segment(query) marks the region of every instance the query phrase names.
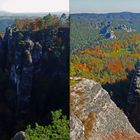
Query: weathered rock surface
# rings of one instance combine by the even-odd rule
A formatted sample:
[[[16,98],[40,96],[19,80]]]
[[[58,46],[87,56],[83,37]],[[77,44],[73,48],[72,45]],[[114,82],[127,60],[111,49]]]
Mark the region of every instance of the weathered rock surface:
[[[71,140],[100,140],[107,139],[108,135],[112,137],[110,140],[116,140],[114,136],[114,138],[111,136],[117,134],[114,132],[118,132],[119,135],[126,132],[131,133],[135,136],[137,135],[136,131],[134,129],[123,112],[116,105],[110,98],[108,92],[103,89],[100,84],[97,83],[91,80],[85,79],[81,78],[83,79],[78,80],[78,83],[74,86],[71,87],[71,92],[70,97],[71,103],[71,123],[70,121],[71,129]],[[129,135],[124,139],[122,134],[119,140],[126,140],[129,139],[131,135]],[[131,137],[132,139],[133,140],[134,137]],[[77,78],[72,78],[75,79]]]

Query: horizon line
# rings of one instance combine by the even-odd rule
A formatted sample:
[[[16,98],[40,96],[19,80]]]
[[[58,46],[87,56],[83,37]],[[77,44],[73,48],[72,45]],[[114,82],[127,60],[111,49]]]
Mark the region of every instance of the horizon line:
[[[70,14],[109,14],[122,13],[127,13],[136,14],[140,14],[140,12],[136,12],[128,11],[113,11],[111,12],[70,12]]]

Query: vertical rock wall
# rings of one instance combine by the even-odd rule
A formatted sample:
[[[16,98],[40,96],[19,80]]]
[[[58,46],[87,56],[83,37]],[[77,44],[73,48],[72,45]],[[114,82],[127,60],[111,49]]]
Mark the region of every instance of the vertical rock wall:
[[[69,28],[63,28],[55,29],[51,27],[49,27],[45,30],[40,31],[36,32],[24,32],[18,31],[14,28],[8,27],[5,34],[4,40],[5,44],[6,60],[7,61],[6,65],[6,69],[8,69],[11,81],[16,85],[17,103],[16,102],[17,112],[26,112],[30,105],[30,100],[32,91],[32,87],[33,79],[41,75],[44,79],[45,81],[47,77],[49,81],[49,84],[51,85],[55,79],[59,81],[60,80],[59,84],[57,84],[58,87],[63,85],[64,84],[63,80],[66,79],[65,81],[68,81],[68,70],[69,64],[68,65],[69,60],[68,56],[69,48]],[[50,89],[48,87],[48,91],[44,91],[49,93],[52,89],[52,92],[57,92],[50,86]],[[65,46],[64,52],[63,50],[63,46]],[[64,87],[68,89],[68,86],[66,86]],[[63,55],[61,55],[61,52],[63,52]],[[66,82],[65,83],[65,84],[69,85]]]
[[[128,101],[127,110],[129,118],[132,124],[139,133],[140,129],[140,125],[139,127],[140,121],[140,113],[139,115],[140,109],[140,61],[138,61],[135,66],[135,70],[133,75],[130,87],[130,90],[128,96]]]

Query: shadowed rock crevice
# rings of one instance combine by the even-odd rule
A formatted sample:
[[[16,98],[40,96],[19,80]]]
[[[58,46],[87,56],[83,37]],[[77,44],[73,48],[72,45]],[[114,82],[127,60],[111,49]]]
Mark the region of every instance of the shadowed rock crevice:
[[[140,108],[140,61],[138,61],[135,66],[135,70],[133,74],[133,76],[131,80],[130,91],[129,89],[128,98],[127,111],[129,119],[132,124],[137,131],[140,132],[140,114],[139,116]]]

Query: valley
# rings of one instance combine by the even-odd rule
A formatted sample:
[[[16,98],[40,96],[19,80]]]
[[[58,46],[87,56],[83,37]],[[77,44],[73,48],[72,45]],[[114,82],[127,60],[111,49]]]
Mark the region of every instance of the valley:
[[[139,28],[140,14],[136,13],[123,12],[121,13],[95,14],[87,14],[89,13],[73,14],[71,16],[71,53],[70,76],[73,77],[80,77],[89,79],[101,84],[104,89],[108,92],[111,98],[116,104],[127,116],[130,120],[137,132],[140,132],[138,125],[139,124],[130,114],[132,113],[133,107],[128,112],[128,101],[130,90],[131,82],[135,74],[137,64],[140,58],[140,32]],[[139,85],[133,87],[133,96],[137,95],[136,96],[137,100],[139,100],[139,92],[135,93],[135,88]],[[73,86],[77,83],[71,80],[71,85]],[[135,82],[138,84],[138,78],[135,78]],[[137,105],[137,102],[133,103]],[[135,114],[138,114],[138,110]]]

